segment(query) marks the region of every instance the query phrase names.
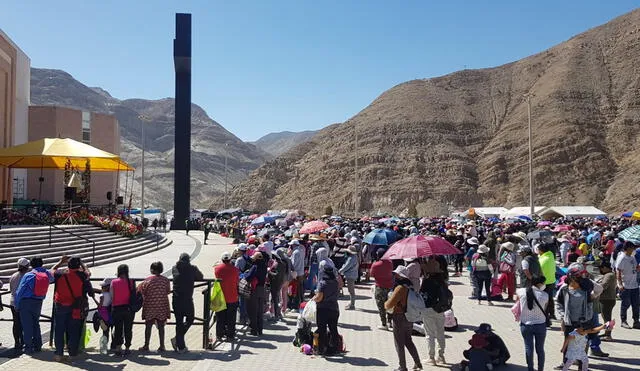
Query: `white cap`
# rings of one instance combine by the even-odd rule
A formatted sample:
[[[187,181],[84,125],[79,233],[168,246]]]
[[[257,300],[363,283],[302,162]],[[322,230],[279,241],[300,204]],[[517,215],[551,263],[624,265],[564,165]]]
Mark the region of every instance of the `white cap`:
[[[244,243],[240,243],[238,246],[238,250],[243,251],[247,251],[248,249],[248,244]]]
[[[30,264],[29,260],[25,258],[19,258],[17,262],[18,267],[28,267]]]
[[[290,243],[289,241],[289,245],[290,245],[294,246],[299,245],[299,240],[295,239],[293,239]]]
[[[221,260],[226,261],[230,260],[231,259],[231,255],[230,253],[225,251],[226,252],[223,252],[221,256]]]

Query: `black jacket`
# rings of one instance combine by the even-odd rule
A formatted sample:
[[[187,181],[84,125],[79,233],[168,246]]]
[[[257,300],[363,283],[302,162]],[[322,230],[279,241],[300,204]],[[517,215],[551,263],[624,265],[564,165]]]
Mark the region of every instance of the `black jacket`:
[[[203,280],[203,274],[197,267],[192,265],[188,262],[182,261],[178,261],[172,269],[173,281],[173,294],[174,300],[193,300],[194,284],[194,280]]]

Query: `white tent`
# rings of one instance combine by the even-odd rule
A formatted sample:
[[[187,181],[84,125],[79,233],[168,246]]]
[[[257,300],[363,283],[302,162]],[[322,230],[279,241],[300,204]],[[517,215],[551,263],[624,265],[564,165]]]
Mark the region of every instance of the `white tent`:
[[[503,213],[507,212],[507,209],[502,207],[479,207],[477,208],[473,208],[475,212],[476,215],[485,218],[496,217],[500,217]],[[465,217],[469,215],[469,213],[470,209],[461,214]]]
[[[501,215],[502,218],[515,217],[523,215],[527,216],[531,215],[530,214],[531,209],[530,206],[525,206],[521,207],[514,207],[506,211],[506,213],[502,214]],[[535,214],[539,215],[539,212],[547,208],[544,206],[534,206],[534,210]]]
[[[551,219],[561,217],[589,217],[606,216],[605,212],[596,208],[592,206],[553,206],[540,211],[538,214],[541,218],[546,219]]]

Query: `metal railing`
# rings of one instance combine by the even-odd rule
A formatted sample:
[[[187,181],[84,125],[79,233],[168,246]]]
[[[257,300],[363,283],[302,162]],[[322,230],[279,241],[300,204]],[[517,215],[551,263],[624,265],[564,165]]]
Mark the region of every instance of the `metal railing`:
[[[209,335],[210,331],[215,323],[214,317],[210,309],[210,300],[209,300],[214,282],[222,281],[218,279],[204,279],[194,281],[194,289],[202,287],[203,289],[201,292],[203,296],[202,315],[201,317],[194,316],[194,322],[192,326],[198,326],[202,327],[202,349],[211,349],[211,344]],[[55,317],[56,305],[53,303],[50,316],[40,313],[40,318],[39,322],[50,323],[49,340],[49,346],[53,346],[54,335],[55,331]],[[91,302],[89,299],[89,308],[87,317],[85,321],[88,324],[93,324],[92,313],[97,310],[96,306],[91,306]],[[10,304],[5,304],[6,301],[1,297],[12,294],[7,290],[0,290],[0,303],[3,308],[10,308]],[[102,282],[104,278],[93,278],[88,279],[92,282]],[[133,325],[145,325],[144,321],[133,321]],[[4,276],[0,278],[4,282],[9,282],[10,276]],[[129,278],[135,282],[144,281],[144,278]],[[0,321],[12,321],[14,320],[0,316]],[[176,326],[175,322],[168,321],[166,324]],[[1,313],[11,313],[11,310],[0,312]],[[94,287],[94,292],[99,292]],[[169,279],[173,284],[173,279]],[[171,314],[175,314],[172,309]],[[55,291],[55,282],[54,284],[54,293]]]
[[[95,257],[96,245],[95,241],[77,234],[69,230],[55,225],[42,219],[32,215],[16,210],[12,210],[13,212],[18,213],[25,217],[37,222],[41,225],[49,227],[48,242],[49,249],[51,248],[52,242],[53,229],[73,236],[77,238],[85,241],[91,244],[92,248],[92,254],[91,267],[95,266]]]

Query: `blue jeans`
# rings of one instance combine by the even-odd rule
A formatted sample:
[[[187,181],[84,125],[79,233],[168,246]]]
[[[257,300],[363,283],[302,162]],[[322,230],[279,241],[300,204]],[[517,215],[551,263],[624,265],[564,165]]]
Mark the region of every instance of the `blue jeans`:
[[[587,337],[589,341],[589,345],[592,350],[596,350],[600,349],[601,341],[600,336],[599,338],[599,333],[592,333],[587,335]],[[593,318],[592,322],[594,327],[596,327],[600,325],[599,320],[599,313],[598,313],[594,311]]]
[[[525,345],[525,351],[527,366],[529,371],[534,371],[533,362],[534,342],[535,340],[535,351],[538,357],[538,370],[540,371],[544,370],[545,355],[544,348],[544,344],[547,330],[545,322],[540,324],[526,325],[522,324],[520,325],[521,332]]]
[[[72,318],[72,310],[71,306],[64,306],[56,304],[54,333],[55,337],[55,354],[60,356],[64,354],[65,336],[68,344],[68,351],[70,356],[74,356],[78,354],[78,351],[80,338],[81,320]]]
[[[621,306],[621,310],[620,315],[622,322],[627,322],[627,311],[630,306],[632,310],[633,321],[637,323],[639,319],[640,299],[639,297],[640,293],[640,289],[636,288],[637,289],[624,289],[620,294],[621,299],[622,301]]]
[[[25,298],[20,301],[19,311],[23,332],[23,337],[25,345],[25,353],[30,353],[36,351],[40,351],[42,347],[42,339],[39,321],[39,317],[41,313],[42,304],[43,300],[30,298]]]

